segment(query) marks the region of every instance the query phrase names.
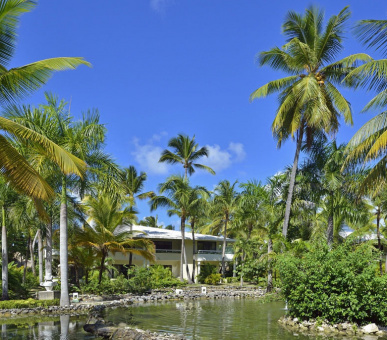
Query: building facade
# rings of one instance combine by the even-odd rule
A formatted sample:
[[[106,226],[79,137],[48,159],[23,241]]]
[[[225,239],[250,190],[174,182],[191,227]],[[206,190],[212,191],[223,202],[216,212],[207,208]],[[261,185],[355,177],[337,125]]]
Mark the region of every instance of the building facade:
[[[132,265],[143,266],[155,265],[155,264],[170,268],[173,276],[179,277],[180,273],[181,242],[182,238],[180,231],[169,230],[135,225],[131,227],[122,227],[133,231],[134,238],[146,238],[153,241],[156,249],[155,262],[152,263],[137,255],[133,255],[131,261]],[[196,271],[196,275],[200,273],[200,266],[204,263],[208,263],[220,268],[222,260],[222,251],[223,237],[200,234],[195,233],[195,254],[193,251],[193,240],[191,232],[185,232],[185,240],[186,254],[189,271],[192,275],[193,263],[195,259]],[[119,268],[130,264],[130,254],[116,253],[110,255],[113,261],[113,264]],[[232,262],[234,257],[233,248],[234,239],[227,239],[227,243],[225,259],[227,263]],[[183,278],[188,279],[185,267],[184,265]]]

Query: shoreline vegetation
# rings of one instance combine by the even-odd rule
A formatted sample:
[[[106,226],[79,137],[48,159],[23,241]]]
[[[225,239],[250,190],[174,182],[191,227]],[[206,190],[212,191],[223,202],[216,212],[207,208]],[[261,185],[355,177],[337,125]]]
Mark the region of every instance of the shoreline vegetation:
[[[284,45],[258,53],[258,64],[287,74],[260,87],[250,95],[251,100],[278,94],[278,103],[271,130],[280,148],[287,139],[295,141],[294,163],[263,181],[252,179],[242,183],[223,178],[210,190],[192,180],[191,175],[201,169],[214,176],[215,171],[204,164],[210,153],[210,147],[199,145],[194,136],[180,134],[170,139],[166,149],[155,156],[157,162],[175,165],[176,173],[163,180],[154,191],[145,191],[147,174],[131,166],[126,168],[116,163],[113,156],[106,153],[107,128],[97,110],[89,110],[77,121],[70,113],[70,103],[47,91],[43,102],[35,107],[19,102],[45,85],[54,72],[92,65],[80,57],[47,59],[7,70],[15,51],[19,18],[36,7],[36,2],[27,0],[2,0],[0,8],[0,99],[2,110],[0,121],[0,180],[2,299],[1,317],[68,314],[95,311],[94,331],[102,330],[111,336],[119,329],[107,330],[99,312],[108,307],[126,306],[135,303],[198,299],[255,298],[263,302],[282,298],[276,293],[268,294],[279,288],[289,307],[289,317],[280,320],[282,324],[299,330],[346,335],[379,334],[378,325],[387,326],[387,111],[387,59],[375,59],[364,52],[342,57],[351,13],[348,6],[328,19],[319,7],[308,7],[304,13],[288,12],[282,26]],[[341,93],[342,89],[376,91],[375,96],[362,111],[381,110],[356,133],[348,143],[338,144],[334,137],[339,131],[340,121],[353,124],[352,106]],[[165,208],[168,216],[179,220],[170,229],[179,228],[182,240],[177,243],[158,241],[138,236],[133,228],[138,223],[162,229],[154,215],[139,221],[138,200],[147,200],[150,212]],[[387,20],[363,20],[354,24],[354,35],[366,47],[387,54]],[[46,302],[27,300],[34,291],[55,285],[58,281],[59,301]],[[189,285],[196,281],[213,284],[222,282],[255,284],[257,288],[210,286],[206,294]],[[109,293],[110,297],[82,295],[82,303],[70,305],[70,292]],[[195,232],[217,235],[222,241],[195,241]],[[212,256],[188,264],[187,250],[195,259],[201,251]],[[157,251],[177,255],[174,260],[157,260]],[[232,261],[226,255],[228,238],[234,238]],[[187,247],[185,229],[192,231],[193,248]],[[181,295],[171,288],[146,294],[149,290],[161,287],[180,287]],[[239,144],[230,143],[230,148],[244,152]],[[115,257],[117,253],[123,255],[121,262]],[[117,295],[130,292],[140,294]]]

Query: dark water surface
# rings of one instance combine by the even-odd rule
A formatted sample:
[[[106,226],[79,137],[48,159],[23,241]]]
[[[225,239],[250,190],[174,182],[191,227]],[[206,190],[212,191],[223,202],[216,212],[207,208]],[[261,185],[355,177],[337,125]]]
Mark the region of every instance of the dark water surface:
[[[319,337],[312,338],[293,334],[285,330],[278,325],[277,320],[285,313],[284,304],[279,302],[262,304],[253,299],[244,299],[238,300],[226,299],[224,300],[209,300],[170,302],[154,304],[145,304],[106,310],[105,320],[113,321],[116,325],[122,323],[153,331],[174,333],[186,335],[190,339],[281,339],[285,340],[292,339],[319,339]],[[30,339],[44,340],[59,339],[67,340],[80,339],[96,339],[85,332],[82,328],[87,316],[76,317],[62,316],[54,318],[36,318],[32,317],[20,319],[0,319],[1,339],[19,339],[23,340]]]

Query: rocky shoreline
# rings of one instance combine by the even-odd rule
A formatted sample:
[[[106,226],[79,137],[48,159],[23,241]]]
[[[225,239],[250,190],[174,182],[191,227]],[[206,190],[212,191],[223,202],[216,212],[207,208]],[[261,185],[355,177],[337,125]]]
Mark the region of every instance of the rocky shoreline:
[[[387,338],[387,332],[373,323],[364,326],[360,326],[354,323],[347,322],[338,324],[331,324],[326,321],[324,322],[314,320],[304,321],[288,316],[284,316],[277,321],[287,330],[296,334],[300,333],[307,336],[324,335],[330,337],[343,336],[341,337],[350,336],[353,338],[366,339],[370,339]]]
[[[0,316],[1,318],[37,315],[60,315],[64,314],[77,315],[87,314],[91,310],[97,305],[103,304],[107,307],[116,307],[146,302],[156,302],[172,300],[185,300],[208,299],[239,298],[257,298],[265,296],[265,289],[258,288],[220,287],[207,287],[206,295],[201,293],[200,287],[182,289],[178,290],[174,289],[154,290],[148,294],[138,295],[133,294],[117,295],[105,295],[101,296],[91,295],[79,295],[80,302],[72,304],[68,306],[60,306],[40,307],[16,309],[4,309],[0,310]]]

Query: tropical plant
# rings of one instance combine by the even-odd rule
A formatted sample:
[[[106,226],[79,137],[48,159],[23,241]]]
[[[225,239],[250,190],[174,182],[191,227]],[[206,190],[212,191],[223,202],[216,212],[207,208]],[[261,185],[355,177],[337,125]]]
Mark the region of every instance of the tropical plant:
[[[150,198],[154,195],[153,191],[143,192],[145,183],[147,176],[145,172],[142,172],[139,174],[134,166],[130,166],[122,170],[122,179],[121,183],[120,188],[123,192],[123,194],[129,201],[132,206],[136,206],[136,200],[138,199],[142,200],[145,199]]]
[[[175,164],[180,163],[183,165],[186,179],[188,174],[191,175],[195,172],[195,168],[202,169],[206,170],[212,174],[215,174],[214,170],[207,166],[197,163],[196,163],[200,158],[204,157],[208,157],[209,153],[207,147],[203,147],[199,148],[199,146],[195,141],[195,135],[192,139],[188,136],[180,134],[178,136],[171,139],[168,143],[168,147],[172,148],[173,152],[167,149],[163,151],[161,156],[159,162],[166,162],[171,164]]]
[[[212,201],[211,212],[211,216],[213,221],[207,228],[212,230],[212,233],[220,233],[221,229],[223,232],[222,257],[222,276],[225,277],[226,271],[225,261],[226,247],[227,238],[229,225],[233,218],[236,211],[237,211],[240,197],[236,190],[237,180],[232,184],[227,180],[223,180],[215,187],[213,200]]]
[[[169,208],[168,213],[169,216],[176,215],[180,217],[180,225],[182,241],[181,246],[180,273],[180,280],[184,282],[183,273],[183,267],[186,262],[186,271],[188,280],[191,284],[191,278],[189,271],[185,246],[185,227],[187,219],[190,215],[193,209],[199,204],[201,197],[205,197],[208,195],[208,191],[204,187],[196,186],[192,188],[189,184],[188,178],[174,175],[170,177],[163,183],[159,184],[159,190],[160,194],[166,194],[153,196],[150,202],[151,208],[152,211],[160,207],[165,207]]]
[[[312,145],[314,139],[319,133],[334,134],[339,129],[339,117],[343,116],[346,123],[352,123],[352,114],[349,102],[345,99],[336,86],[342,84],[342,79],[353,70],[357,62],[366,62],[373,59],[364,53],[349,56],[339,61],[334,61],[343,48],[342,42],[345,31],[345,25],[350,15],[349,7],[346,7],[336,15],[329,18],[327,24],[323,27],[324,12],[314,7],[309,7],[303,15],[290,10],[281,29],[287,38],[287,43],[281,48],[275,47],[268,51],[259,53],[258,61],[260,66],[268,65],[274,69],[284,71],[290,76],[272,81],[260,87],[250,95],[251,101],[278,92],[280,102],[272,126],[272,130],[280,148],[284,141],[291,137],[296,140],[296,148],[290,180],[283,227],[283,236],[287,236],[295,180],[301,148],[304,141],[308,146]],[[349,81],[346,85],[352,85]]]
[[[109,195],[105,193],[100,193],[96,199],[90,196],[86,197],[83,203],[85,208],[85,212],[88,217],[88,224],[82,228],[76,230],[76,243],[80,246],[91,247],[94,251],[100,260],[99,273],[99,283],[101,283],[103,273],[105,269],[105,262],[108,254],[117,252],[138,254],[147,260],[154,261],[154,245],[152,241],[145,239],[133,239],[133,232],[124,227],[133,222],[135,215],[135,211],[131,208],[127,207],[123,207],[117,198],[113,198]]]

